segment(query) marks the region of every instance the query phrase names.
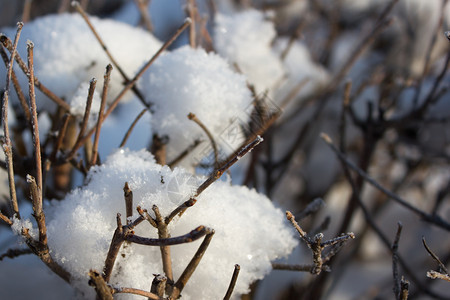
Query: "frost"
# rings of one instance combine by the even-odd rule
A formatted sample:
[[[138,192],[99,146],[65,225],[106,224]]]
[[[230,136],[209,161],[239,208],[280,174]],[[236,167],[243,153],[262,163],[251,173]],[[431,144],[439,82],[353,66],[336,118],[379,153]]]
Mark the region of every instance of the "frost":
[[[97,90],[101,91],[103,84],[103,76],[107,65],[111,62],[83,19],[77,14],[61,14],[42,17],[24,25],[19,42],[18,50],[22,58],[26,59],[26,48],[25,43],[28,39],[35,43],[34,58],[35,74],[44,85],[57,95],[66,99],[72,98],[82,82],[87,82],[94,77],[98,79]],[[161,43],[148,32],[113,20],[103,20],[96,17],[90,17],[91,21],[112,55],[129,77],[133,77],[135,73],[144,62],[152,57],[155,52],[160,48]],[[110,84],[109,99],[113,99],[123,87],[123,79],[117,70],[113,70]],[[49,100],[36,89],[38,106]],[[12,39],[15,33],[15,28],[3,28],[4,33]],[[16,72],[21,75],[21,83],[24,87],[28,82],[20,70]],[[5,82],[4,77],[4,67],[0,65],[0,82]]]
[[[226,129],[233,125],[233,120],[238,119],[242,122],[247,122],[248,116],[242,112],[250,105],[252,100],[250,92],[247,87],[245,77],[232,71],[227,62],[219,56],[201,49],[193,49],[186,46],[167,53],[159,58],[144,75],[140,83],[144,94],[151,95],[151,100],[154,104],[154,113],[152,117],[152,129],[161,136],[169,136],[168,151],[168,161],[172,159],[193,143],[197,138],[205,141],[204,145],[208,145],[209,141],[206,135],[199,125],[187,118],[189,113],[194,113],[212,134],[218,144],[222,144],[221,149],[228,153],[234,150],[239,145],[228,139],[224,142],[221,136]],[[199,154],[193,153],[194,159],[200,159]],[[236,125],[236,130],[242,130]],[[205,146],[202,147],[197,150],[203,150]]]
[[[38,234],[37,235],[37,231],[33,226],[32,222],[28,219],[18,219],[15,215],[12,219],[13,223],[11,227],[12,231],[15,235],[22,236],[22,233],[23,229],[28,229],[30,234],[33,238],[37,238]]]
[[[264,14],[256,10],[251,9],[230,16],[222,14],[218,14],[215,19],[214,38],[214,46],[217,52],[222,56],[226,58],[232,63],[236,63],[241,71],[248,76],[249,82],[254,85],[258,93],[272,89],[277,82],[282,79],[284,72],[283,66],[280,59],[271,49],[271,42],[276,37],[276,32],[273,23],[266,20]]]
[[[103,165],[92,169],[89,174],[90,181],[85,187],[74,190],[62,202],[55,202],[49,210],[48,229],[49,244],[54,257],[75,277],[75,286],[89,297],[93,297],[93,289],[87,285],[87,272],[91,269],[102,270],[111,239],[116,226],[115,216],[118,212],[124,214],[125,208],[122,189],[126,180],[133,192],[134,200],[134,208],[138,205],[151,211],[152,205],[157,205],[164,216],[190,197],[193,191],[203,182],[204,178],[193,176],[182,168],[170,169],[156,164],[151,154],[145,151],[133,152],[129,150],[119,150],[109,157]],[[263,278],[271,269],[271,260],[288,255],[296,244],[291,228],[285,223],[282,211],[274,207],[268,198],[246,187],[232,186],[227,181],[220,181],[213,184],[200,195],[196,204],[185,212],[182,217],[173,220],[169,228],[172,237],[185,234],[201,224],[212,228],[216,231],[212,241],[201,262],[182,293],[183,299],[218,299],[224,296],[235,264],[241,264],[241,271],[235,291],[236,295],[245,293],[252,281]],[[111,284],[139,288],[148,290],[154,274],[163,273],[159,248],[132,244],[122,249],[114,268]],[[179,277],[202,241],[195,242],[171,247],[175,280]],[[136,234],[147,237],[157,237],[156,229],[147,224],[141,223],[135,230]]]

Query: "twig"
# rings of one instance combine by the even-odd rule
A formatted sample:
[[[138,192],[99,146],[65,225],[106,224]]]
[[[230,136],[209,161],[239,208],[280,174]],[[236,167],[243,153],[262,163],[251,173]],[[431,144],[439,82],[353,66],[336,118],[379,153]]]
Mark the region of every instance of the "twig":
[[[163,297],[166,289],[167,277],[163,275],[158,274],[154,274],[155,277],[154,278],[152,282],[151,291],[151,293],[153,293],[159,296],[159,297]]]
[[[31,197],[33,205],[34,218],[35,218],[38,226],[39,234],[39,242],[41,247],[47,247],[47,237],[45,219],[45,215],[43,211],[42,200],[41,192],[38,187],[34,177],[30,175],[27,175],[27,181],[30,186]]]
[[[44,85],[40,82],[36,76],[34,76],[34,83],[37,88],[54,102],[65,110],[70,112],[70,105],[63,100],[52,92]],[[13,51],[14,46],[9,38],[2,34],[0,34],[0,40],[5,48],[11,53],[16,51]],[[15,60],[23,71],[25,75],[29,76],[29,71],[24,61],[23,61],[17,52],[14,56]]]
[[[324,141],[328,144],[333,151],[343,163],[353,170],[360,176],[370,184],[398,203],[416,214],[420,216],[426,221],[444,229],[450,231],[450,224],[437,215],[431,215],[417,208],[409,203],[405,200],[400,197],[382,186],[365,172],[353,163],[334,146],[331,139],[328,135],[322,133],[321,136]]]
[[[401,298],[401,279],[399,278],[398,261],[398,245],[402,229],[402,225],[399,221],[396,235],[392,247],[392,262],[393,272],[394,286],[393,291],[396,299],[400,300]]]
[[[181,236],[163,239],[158,239],[141,237],[133,234],[129,234],[125,235],[124,240],[138,244],[142,245],[155,246],[168,246],[181,244],[188,243],[192,242],[202,237],[202,236],[210,234],[211,229],[203,226],[199,226],[187,234]]]
[[[151,153],[154,155],[156,163],[160,164],[161,165],[165,165],[166,163],[166,146],[168,141],[168,137],[166,136],[161,137],[157,134],[154,134],[152,140],[151,149]]]
[[[194,256],[189,263],[175,284],[173,290],[172,294],[170,295],[170,299],[173,300],[177,299],[182,291],[201,260],[208,247],[211,240],[215,232],[211,229],[207,228],[206,236],[205,237]]]
[[[89,285],[94,286],[95,289],[97,294],[97,299],[102,300],[113,300],[113,289],[109,286],[105,280],[98,272],[94,270],[90,270],[89,274],[88,274],[90,278],[89,283]]]
[[[315,267],[315,265],[313,264],[296,265],[286,264],[276,263],[272,263],[272,268],[275,270],[282,270],[293,271],[308,272],[312,273],[312,271]],[[322,265],[322,271],[329,272],[331,271],[329,267],[326,265]]]
[[[153,32],[153,26],[151,20],[150,14],[149,13],[148,6],[150,3],[150,1],[139,0],[135,0],[134,2],[138,8],[141,15],[141,19],[145,25],[146,29],[150,32]]]
[[[182,160],[192,151],[203,141],[197,139],[183,151],[175,158],[170,162],[168,164],[169,167],[172,168],[176,165]]]
[[[220,168],[213,171],[211,175],[198,187],[194,195],[188,200],[179,206],[168,215],[165,220],[166,224],[170,223],[171,220],[177,215],[182,215],[186,209],[192,206],[196,203],[196,199],[202,192],[223,175],[224,171],[225,172],[241,158],[248,153],[261,142],[264,140],[258,135],[252,142],[244,147]]]
[[[297,213],[297,218],[300,220],[316,212],[326,204],[322,198],[316,198],[308,204],[305,209],[303,209],[298,215]]]
[[[37,108],[36,103],[34,81],[34,59],[33,54],[34,44],[30,40],[27,44],[28,59],[29,79],[29,91],[30,105],[32,120],[32,130],[33,144],[35,152],[36,176],[36,181],[38,192],[38,197],[37,201],[41,202],[40,206],[42,207],[42,193],[43,189],[42,182],[42,173],[41,150],[40,143],[38,122],[37,113]]]
[[[125,182],[124,189],[123,187],[126,210],[127,224],[130,217],[132,217],[133,211],[133,193],[131,189],[129,187],[128,182]]]
[[[211,133],[208,129],[194,113],[189,113],[187,117],[188,117],[188,119],[193,121],[198,125],[199,125],[208,137],[213,148],[214,153],[215,167],[216,169],[218,166],[218,151],[217,144],[214,139],[214,138]]]
[[[101,129],[104,118],[104,111],[106,104],[110,78],[111,72],[113,68],[111,64],[108,64],[105,71],[103,88],[102,91],[101,103],[98,115],[97,123],[94,140],[92,157],[91,166],[95,165],[97,163],[98,151],[98,146],[100,134]]]
[[[409,291],[409,281],[408,281],[403,278],[402,277],[401,284],[401,300],[406,300],[408,299]]]
[[[32,0],[25,0],[23,7],[22,14],[22,18],[21,18],[23,23],[25,23],[29,22],[30,18],[31,8]]]
[[[108,49],[106,45],[99,35],[90,21],[88,16],[78,1],[72,1],[71,5],[77,10],[85,21],[88,26],[103,49],[114,66],[119,72],[125,81],[125,84],[129,84],[130,80],[124,71],[117,62],[112,55]],[[140,100],[145,107],[150,108],[151,104],[147,103],[143,95],[134,84],[130,87],[136,95]]]
[[[239,264],[236,264],[234,269],[233,273],[229,286],[225,295],[224,300],[229,300],[231,297],[240,271],[240,267]]]
[[[169,282],[173,283],[173,276],[171,256],[170,246],[160,246],[160,249],[163,266],[163,270]],[[168,225],[165,221],[160,212],[158,207],[154,204],[152,208],[155,214],[155,221],[159,239],[165,239],[170,238],[169,230],[168,229]]]
[[[422,237],[422,241],[425,248],[430,255],[438,264],[441,270],[443,270],[447,275],[448,273],[448,271],[444,264],[442,263],[438,257],[429,247],[426,242],[424,237]]]
[[[0,219],[6,223],[6,224],[11,226],[13,223],[7,216],[0,212]]]
[[[186,4],[186,13],[191,21],[192,22],[189,31],[189,43],[192,48],[196,48],[196,5],[195,0],[188,0]]]
[[[163,298],[151,292],[146,291],[138,289],[126,287],[118,287],[112,288],[113,290],[113,294],[125,293],[138,295],[146,297],[150,300],[162,300]]]
[[[21,248],[17,249],[9,249],[4,253],[0,255],[0,261],[7,257],[12,259],[18,257],[22,255],[33,254],[33,252],[28,248]]]
[[[58,136],[51,155],[50,156],[50,160],[55,163],[58,150],[61,148],[69,122],[71,114],[67,113],[62,117],[62,118],[60,127],[58,131]]]
[[[427,272],[427,277],[431,278],[432,279],[441,279],[450,282],[450,276],[447,274],[443,274],[432,270]]]
[[[92,79],[91,79],[86,103],[84,116],[81,125],[79,133],[76,141],[75,144],[72,149],[71,152],[70,151],[64,159],[69,160],[73,158],[78,150],[86,141],[83,137],[85,131],[87,127],[90,115],[90,112],[97,80],[94,78]],[[94,129],[95,130],[96,126]]]
[[[130,126],[122,140],[119,146],[119,148],[120,148],[124,147],[135,126],[140,119],[148,110],[147,108],[144,108],[136,117]]]
[[[3,122],[4,138],[3,150],[5,154],[5,160],[6,158],[8,176],[9,188],[11,205],[14,213],[20,219],[20,215],[18,206],[16,190],[14,178],[13,156],[12,149],[12,145],[10,137],[8,119],[8,108],[10,84],[12,73],[14,59],[17,53],[17,47],[23,25],[24,24],[19,22],[17,25],[17,30],[15,38],[14,43],[10,51],[11,55],[9,63],[7,70],[7,74],[5,90],[3,96],[2,118]]]

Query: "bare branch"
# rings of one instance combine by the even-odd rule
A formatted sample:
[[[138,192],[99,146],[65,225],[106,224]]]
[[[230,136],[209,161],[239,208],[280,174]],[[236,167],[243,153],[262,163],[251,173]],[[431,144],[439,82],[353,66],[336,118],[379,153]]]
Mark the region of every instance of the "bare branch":
[[[22,255],[33,254],[33,252],[28,248],[20,248],[18,249],[9,249],[4,253],[0,255],[0,261],[7,257],[12,259],[16,257],[18,257]]]
[[[396,235],[392,247],[392,260],[393,272],[394,286],[393,291],[396,298],[400,300],[401,298],[401,279],[399,278],[398,261],[398,245],[402,229],[402,225],[399,221]]]
[[[146,29],[150,32],[153,32],[153,25],[151,21],[151,19],[148,8],[150,1],[139,0],[135,0],[136,5],[138,8],[141,15],[141,19],[145,25]]]
[[[240,270],[240,266],[237,264],[236,263],[233,273],[229,286],[225,295],[224,300],[229,300],[231,297],[237,280]]]
[[[426,242],[424,237],[422,237],[422,241],[424,246],[426,250],[430,255],[438,264],[440,269],[448,275],[449,273],[447,269],[444,264],[443,264],[439,258],[429,247]]]
[[[130,126],[122,140],[119,146],[119,148],[120,148],[124,147],[135,126],[140,119],[148,110],[149,109],[145,108],[138,114]]]
[[[218,150],[217,145],[211,133],[208,129],[194,113],[189,113],[188,115],[188,119],[194,121],[197,125],[198,124],[208,137],[209,139],[214,152],[215,168],[219,167],[218,166]]]
[[[129,218],[132,217],[133,211],[133,193],[131,189],[129,188],[128,183],[129,182],[125,182],[124,189],[123,187],[126,210],[127,224]]]
[[[118,287],[120,288],[115,287],[114,289],[113,287],[113,294],[125,293],[138,295],[146,297],[151,300],[162,300],[165,298],[160,297],[157,295],[151,292],[146,291],[138,289],[126,287]]]
[[[98,272],[94,270],[90,270],[89,274],[88,274],[90,278],[89,283],[89,285],[94,286],[95,289],[97,294],[97,299],[102,300],[113,300],[113,289],[109,286],[105,280]]]

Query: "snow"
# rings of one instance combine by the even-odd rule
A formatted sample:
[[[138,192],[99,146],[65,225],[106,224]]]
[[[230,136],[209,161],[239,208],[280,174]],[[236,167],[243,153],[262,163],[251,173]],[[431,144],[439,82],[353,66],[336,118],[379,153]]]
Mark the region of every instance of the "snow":
[[[101,91],[103,84],[103,76],[107,65],[110,61],[84,20],[77,14],[61,14],[44,16],[24,25],[18,47],[18,52],[26,62],[26,41],[31,40],[34,44],[34,58],[35,74],[43,84],[60,97],[67,99],[74,97],[81,85],[93,78],[98,79],[96,91]],[[90,17],[92,23],[114,58],[124,70],[128,77],[132,78],[134,74],[145,61],[151,58],[160,47],[162,43],[146,31],[113,20]],[[117,70],[112,70],[110,86],[108,99],[112,100],[119,93],[123,86],[123,79]],[[36,89],[38,106],[45,105],[47,110],[53,110],[46,97]],[[27,87],[27,80],[15,63],[16,73],[20,75],[21,85]],[[16,28],[5,28],[1,30],[8,36],[13,39]],[[5,82],[4,64],[0,65],[0,82]],[[128,92],[128,99],[132,94]]]
[[[205,141],[190,157],[192,157],[183,163],[188,166],[199,161],[211,149],[208,137],[198,124],[186,117],[193,112],[212,134],[224,155],[234,151],[239,144],[234,140],[224,137],[224,131],[231,126],[240,132],[239,122],[246,123],[249,117],[244,113],[245,109],[251,105],[252,97],[246,85],[246,77],[233,71],[225,60],[213,53],[208,53],[202,49],[193,49],[188,46],[184,46],[166,54],[157,59],[145,74],[140,82],[141,89],[146,94],[150,95],[151,100],[154,104],[151,124],[153,130],[161,136],[168,136],[169,140],[167,152],[169,162],[198,139]]]
[[[264,14],[254,9],[251,9],[231,15],[217,14],[215,20],[214,34],[213,34],[215,50],[222,56],[228,59],[232,64],[236,63],[241,71],[248,77],[249,82],[255,86],[257,92],[260,93],[273,88],[279,80],[281,80],[285,72],[281,61],[279,57],[271,48],[271,44],[276,35],[275,27],[271,22],[266,20]]]
[[[102,270],[111,239],[116,226],[116,213],[125,213],[125,205],[122,188],[127,181],[134,195],[134,208],[138,205],[149,210],[150,214],[152,205],[158,205],[163,217],[187,199],[206,178],[194,176],[182,168],[172,169],[156,164],[152,155],[144,150],[136,151],[121,149],[110,156],[103,165],[91,169],[89,173],[89,183],[84,187],[74,190],[62,202],[55,202],[47,209],[49,245],[56,260],[75,277],[74,285],[88,297],[93,297],[93,289],[87,285],[87,272],[91,269]],[[268,198],[246,187],[230,185],[228,181],[217,181],[199,196],[196,204],[185,212],[182,217],[173,220],[169,228],[172,237],[182,235],[202,224],[215,229],[215,235],[199,266],[182,293],[183,299],[217,299],[224,296],[235,264],[241,264],[241,271],[234,295],[245,293],[250,283],[257,279],[263,278],[271,269],[270,261],[289,254],[297,243],[292,229],[286,222],[282,211],[274,207]],[[147,290],[151,283],[152,274],[163,273],[159,248],[136,245],[129,245],[120,251],[126,255],[124,259],[120,254],[116,263],[111,281],[112,285],[130,286]],[[195,242],[171,247],[175,280],[179,277],[202,241]],[[136,234],[147,237],[157,237],[157,231],[147,223],[141,223],[135,230]],[[133,218],[138,217],[135,211]]]

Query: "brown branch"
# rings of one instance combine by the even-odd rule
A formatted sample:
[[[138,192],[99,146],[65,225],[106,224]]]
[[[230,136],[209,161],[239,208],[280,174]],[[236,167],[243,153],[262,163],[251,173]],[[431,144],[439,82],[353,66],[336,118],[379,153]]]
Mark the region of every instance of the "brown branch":
[[[22,12],[22,16],[21,19],[23,23],[25,23],[29,22],[30,18],[31,9],[32,1],[33,0],[25,0],[24,3]]]
[[[27,181],[30,186],[31,197],[33,205],[33,214],[38,226],[39,234],[39,242],[42,247],[47,247],[47,237],[45,219],[45,215],[43,211],[42,201],[42,197],[41,192],[38,186],[34,177],[30,175],[27,175]]]
[[[151,21],[151,19],[148,8],[150,1],[138,0],[136,0],[134,1],[139,10],[141,17],[141,19],[145,25],[146,29],[150,32],[153,32],[153,25]]]
[[[63,143],[64,139],[71,115],[67,112],[62,118],[60,127],[58,131],[58,134],[57,139],[52,152],[50,156],[50,160],[55,163],[58,150],[60,149]]]
[[[427,272],[427,277],[431,278],[432,279],[441,279],[450,282],[450,276],[447,274],[443,274],[432,270]]]
[[[122,140],[119,146],[119,148],[120,148],[124,147],[135,126],[140,119],[148,110],[147,108],[144,108],[136,117],[130,126]]]
[[[0,219],[6,223],[6,224],[11,226],[13,223],[7,216],[0,212]]]
[[[11,54],[9,64],[7,67],[7,74],[5,90],[3,96],[2,118],[3,122],[4,140],[3,148],[7,165],[8,179],[9,186],[10,198],[12,209],[17,218],[20,218],[19,208],[18,206],[16,190],[14,178],[13,156],[12,149],[12,145],[10,137],[8,119],[8,111],[9,93],[13,67],[14,58],[16,57],[17,53],[17,47],[23,25],[24,24],[19,22],[17,25],[17,31],[15,37],[14,43],[10,50]]]
[[[209,245],[210,242],[215,232],[211,229],[207,228],[206,236],[205,237],[194,256],[189,263],[175,284],[173,290],[172,294],[170,295],[170,299],[177,299],[181,293],[191,276],[200,262]]]
[[[240,267],[239,264],[236,264],[234,269],[232,277],[228,288],[226,293],[224,297],[224,300],[229,300],[231,297],[240,271]]]
[[[194,113],[189,113],[187,117],[188,117],[188,119],[193,121],[198,125],[199,125],[208,137],[213,148],[214,153],[215,167],[216,169],[218,166],[218,151],[217,144],[214,139],[213,135],[211,133],[208,129]]]
[[[437,263],[440,269],[444,274],[440,273],[444,276],[449,276],[449,273],[447,269],[436,254],[430,249],[426,242],[424,237],[422,237],[422,241],[424,246],[426,250],[430,255]],[[427,273],[427,276],[434,279],[433,277],[428,276],[428,273],[433,272],[435,271],[431,271]]]
[[[36,201],[41,202],[40,206],[42,207],[42,193],[43,189],[42,180],[42,173],[41,150],[40,143],[38,122],[37,111],[34,82],[34,59],[33,54],[34,44],[28,40],[27,45],[29,77],[29,92],[30,106],[32,118],[32,132],[33,144],[35,152],[36,178],[36,181],[38,193]]]
[[[101,129],[104,118],[104,110],[106,106],[106,103],[109,85],[111,72],[113,68],[111,64],[108,64],[104,75],[104,82],[102,92],[101,103],[98,115],[97,123],[96,127],[93,147],[92,160],[90,164],[92,166],[96,164],[97,163],[98,153],[98,146],[100,134]]]
[[[159,296],[159,297],[163,297],[166,289],[167,277],[163,275],[158,274],[154,274],[155,277],[154,278],[152,282],[151,291],[151,293],[153,293]]]
[[[65,110],[70,112],[70,105],[63,100],[52,92],[44,85],[40,82],[36,76],[34,78],[34,83],[37,88],[54,102]],[[7,50],[11,53],[13,52],[13,45],[10,39],[4,35],[0,34],[0,41]],[[23,71],[25,75],[29,76],[29,71],[24,61],[23,61],[17,52],[14,56],[15,60]]]
[[[151,300],[161,300],[165,299],[151,292],[146,291],[138,289],[126,287],[116,287],[111,289],[113,289],[113,294],[125,293],[138,295],[146,297]]]
[[[198,146],[202,141],[200,140],[196,140],[190,145],[175,158],[170,162],[168,164],[169,167],[172,168],[176,165],[182,160]]]
[[[169,282],[173,282],[173,276],[171,256],[170,246],[160,246],[160,249],[163,266],[163,270]],[[155,221],[157,226],[158,234],[159,239],[166,239],[171,237],[168,230],[168,225],[165,221],[160,212],[158,207],[154,204],[152,208],[155,214]]]
[[[80,147],[88,141],[83,138],[83,136],[88,124],[90,113],[92,103],[95,89],[97,81],[94,77],[93,79],[91,79],[86,103],[84,116],[81,125],[79,133],[76,141],[75,144],[72,149],[67,155],[65,158],[66,160],[70,160],[73,158]]]
[[[129,84],[130,80],[124,71],[117,62],[112,55],[108,49],[106,45],[99,35],[90,21],[88,16],[78,1],[73,1],[71,4],[82,17],[85,21],[106,54],[114,66],[119,72],[125,81],[125,84]],[[130,87],[135,94],[140,100],[145,107],[150,108],[150,104],[146,102],[143,95],[134,84]]]
[[[165,165],[166,163],[166,146],[168,141],[168,137],[167,136],[161,137],[157,134],[154,134],[152,140],[151,148],[151,152],[154,156],[156,163],[160,164],[161,165]]]
[[[191,21],[191,25],[189,31],[189,41],[190,47],[195,48],[196,48],[196,5],[195,0],[187,0],[186,7],[185,6],[186,13]]]
[[[128,225],[128,220],[131,216],[132,218],[133,210],[133,193],[131,189],[129,188],[128,183],[129,182],[125,182],[124,189],[123,187],[126,210],[127,223]]]
[[[275,270],[281,270],[294,271],[307,272],[312,273],[312,272],[316,265],[312,264],[296,265],[286,264],[276,263],[272,263],[272,268]],[[322,265],[322,271],[326,272],[330,272],[331,271],[329,267],[325,265]]]
[[[0,255],[0,261],[7,257],[12,259],[18,257],[22,255],[33,254],[33,252],[28,248],[21,248],[17,249],[9,249],[4,253]]]
[[[402,277],[401,284],[401,300],[406,300],[408,299],[409,291],[409,282],[403,278]]]
[[[113,289],[109,286],[105,280],[98,272],[94,270],[90,270],[88,274],[90,278],[89,283],[89,285],[94,286],[95,290],[97,294],[97,299],[102,300],[113,300]]]
[[[168,246],[181,244],[188,243],[192,242],[200,238],[205,235],[209,234],[213,230],[203,226],[199,226],[187,234],[181,236],[163,239],[158,239],[141,237],[133,234],[128,234],[124,236],[124,240],[135,243],[143,245],[154,246]]]
[[[330,137],[322,132],[321,136],[322,138],[337,156],[339,160],[353,170],[366,181],[370,184],[393,200],[421,217],[423,220],[433,224],[446,230],[450,231],[450,224],[443,219],[437,215],[433,215],[426,213],[412,205],[394,193],[385,188],[380,184],[372,178],[365,172],[353,163],[343,154],[335,147]]]

